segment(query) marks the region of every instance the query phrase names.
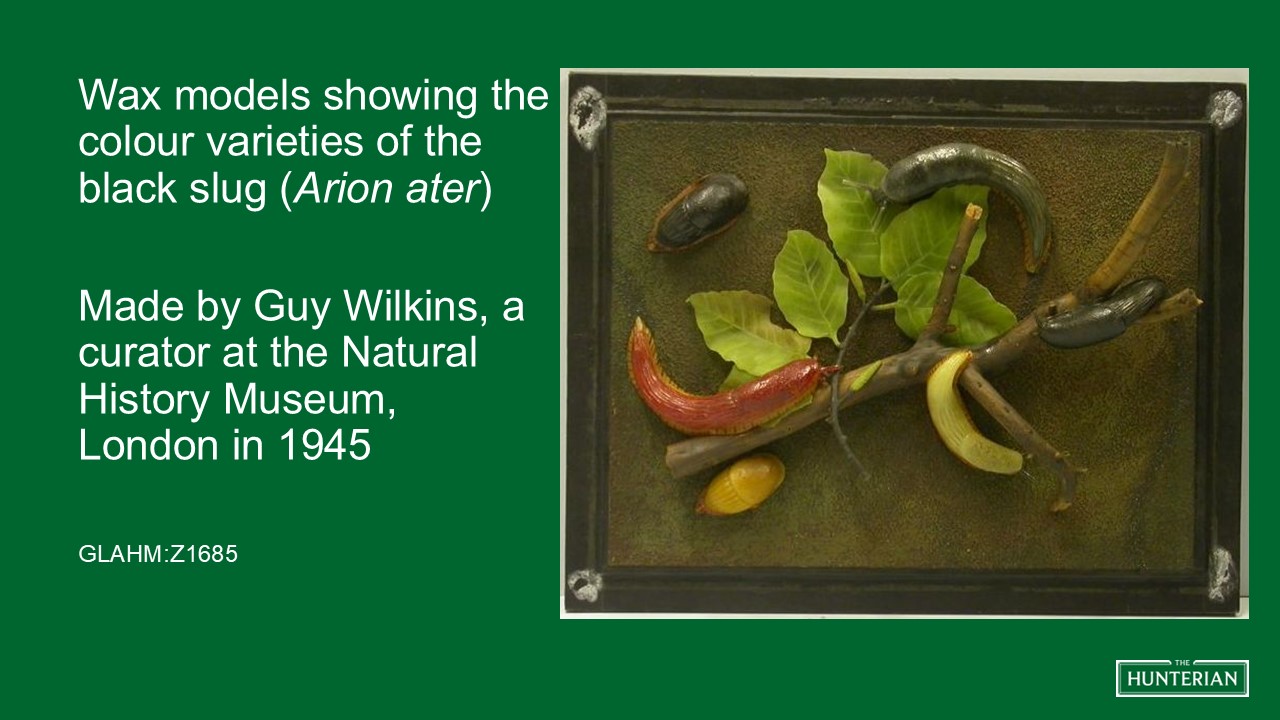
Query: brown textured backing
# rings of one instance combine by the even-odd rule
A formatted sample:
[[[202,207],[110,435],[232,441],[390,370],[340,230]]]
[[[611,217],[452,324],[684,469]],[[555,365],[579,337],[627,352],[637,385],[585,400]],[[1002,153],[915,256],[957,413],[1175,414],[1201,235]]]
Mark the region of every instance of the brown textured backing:
[[[626,369],[627,338],[636,315],[642,316],[658,340],[662,364],[678,384],[694,392],[713,392],[730,367],[704,346],[686,298],[695,291],[745,289],[771,296],[772,263],[790,228],[827,236],[815,186],[824,166],[823,147],[867,151],[886,164],[931,144],[964,140],[1004,152],[1025,163],[1045,189],[1054,225],[1050,261],[1035,277],[1023,272],[1021,229],[1009,200],[993,193],[986,246],[971,273],[1018,315],[1080,283],[1105,256],[1156,176],[1167,140],[1182,139],[1193,144],[1191,175],[1131,277],[1159,275],[1173,292],[1197,284],[1199,154],[1196,134],[1100,129],[1038,129],[858,126],[791,123],[657,121],[610,118],[612,274],[610,352],[608,564],[615,566],[729,566],[1002,569],[1184,570],[1193,568],[1195,525],[1195,318],[1134,327],[1118,340],[1074,352],[1037,347],[992,382],[1051,442],[1087,469],[1075,507],[1057,516],[1048,512],[1058,485],[1044,467],[1029,462],[1029,475],[1006,477],[971,471],[948,453],[931,427],[921,386],[900,391],[843,412],[843,425],[872,478],[859,484],[824,422],[765,448],[786,463],[787,483],[757,511],[727,519],[695,516],[695,501],[718,468],[687,479],[673,480],[662,461],[666,444],[682,438],[653,415],[634,393]],[[732,230],[684,254],[652,254],[644,246],[656,212],[692,179],[715,171],[734,172],[747,183],[752,200]],[[910,346],[889,313],[871,316],[845,363],[850,367]],[[987,435],[1012,446],[1012,441],[977,407],[973,417]],[[819,340],[813,348],[826,363],[835,358],[830,341]]]

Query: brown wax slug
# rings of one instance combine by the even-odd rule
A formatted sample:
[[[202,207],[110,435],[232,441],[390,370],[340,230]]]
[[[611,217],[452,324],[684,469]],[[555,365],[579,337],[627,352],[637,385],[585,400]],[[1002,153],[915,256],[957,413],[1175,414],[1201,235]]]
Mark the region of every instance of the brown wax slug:
[[[932,194],[943,187],[959,184],[971,184],[992,187],[1011,197],[1019,209],[1025,237],[1024,266],[1028,272],[1036,273],[1046,260],[1051,237],[1051,226],[1047,203],[1040,185],[1025,166],[1008,155],[969,143],[949,143],[928,148],[907,156],[890,167],[881,184],[880,193],[884,198],[897,203],[909,203]]]
[[[686,250],[729,229],[745,209],[748,201],[748,192],[745,183],[735,175],[723,173],[705,175],[687,186],[661,210],[649,235],[647,246],[651,252],[677,252]]]
[[[1147,313],[1168,295],[1165,284],[1158,278],[1150,277],[1134,281],[1116,290],[1106,300],[1045,318],[1037,318],[1041,340],[1053,347],[1064,349],[1082,348],[1110,340],[1124,333],[1128,326]]]
[[[814,392],[820,380],[838,371],[836,366],[822,367],[817,359],[809,358],[797,360],[755,380],[733,389],[708,396],[695,395],[680,388],[667,375],[659,362],[651,332],[638,316],[629,337],[628,350],[630,376],[639,396],[667,425],[689,435],[728,435],[740,433],[779,417],[792,409]]]

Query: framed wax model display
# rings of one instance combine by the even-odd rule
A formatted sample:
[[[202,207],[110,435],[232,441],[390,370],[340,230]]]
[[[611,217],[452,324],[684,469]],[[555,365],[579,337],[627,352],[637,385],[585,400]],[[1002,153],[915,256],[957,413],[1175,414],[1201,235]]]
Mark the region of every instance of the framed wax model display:
[[[1246,88],[1231,84],[901,80],[570,74],[568,108],[568,366],[565,603],[569,611],[1232,615],[1239,603]]]

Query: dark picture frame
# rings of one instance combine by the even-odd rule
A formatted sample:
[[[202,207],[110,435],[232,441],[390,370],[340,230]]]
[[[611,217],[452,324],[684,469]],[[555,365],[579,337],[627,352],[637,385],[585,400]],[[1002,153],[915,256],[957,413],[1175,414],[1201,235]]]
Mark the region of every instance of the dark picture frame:
[[[1247,96],[1244,84],[1192,83],[862,79],[604,74],[569,74],[567,98],[568,272],[566,493],[565,504],[565,606],[571,612],[1070,614],[1087,615],[1233,616],[1240,609],[1236,572],[1241,542],[1241,453]],[[661,120],[726,117],[745,112],[766,120],[847,123],[983,125],[1022,127],[1053,125],[1172,129],[1197,133],[1201,140],[1201,200],[1205,209],[1199,271],[1203,299],[1197,341],[1195,568],[1189,572],[900,570],[844,568],[611,567],[608,561],[609,316],[610,261],[609,122],[630,116]]]

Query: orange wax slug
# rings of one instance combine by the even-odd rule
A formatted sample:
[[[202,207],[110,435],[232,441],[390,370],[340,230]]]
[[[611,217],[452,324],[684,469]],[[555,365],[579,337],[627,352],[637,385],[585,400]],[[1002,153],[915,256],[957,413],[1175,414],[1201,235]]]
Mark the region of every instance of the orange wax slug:
[[[708,396],[695,395],[680,388],[666,374],[658,360],[652,335],[641,319],[637,317],[630,335],[628,350],[630,375],[639,396],[666,424],[688,435],[730,435],[744,432],[783,415],[812,394],[820,381],[838,371],[836,366],[821,366],[817,359],[809,358],[794,361],[762,377],[733,389]]]

